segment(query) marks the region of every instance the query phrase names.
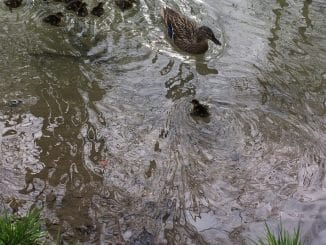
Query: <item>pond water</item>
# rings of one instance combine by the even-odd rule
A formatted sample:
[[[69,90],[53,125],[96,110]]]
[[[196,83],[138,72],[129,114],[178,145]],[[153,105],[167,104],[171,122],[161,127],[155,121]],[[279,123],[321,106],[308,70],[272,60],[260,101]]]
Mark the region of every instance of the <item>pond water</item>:
[[[1,199],[16,212],[23,214],[32,206],[42,207],[46,227],[54,239],[59,235],[64,244],[200,244],[250,244],[251,240],[263,235],[266,221],[274,230],[281,221],[290,232],[301,223],[302,239],[308,244],[324,244],[326,240],[326,181],[325,177],[326,151],[326,2],[322,0],[232,0],[228,1],[174,0],[169,2],[141,0],[132,9],[122,12],[116,7],[113,0],[106,2],[104,16],[97,18],[90,16],[83,18],[65,10],[62,2],[24,0],[21,7],[10,11],[2,1],[0,8],[0,95],[2,99],[0,106],[0,185]],[[221,47],[211,44],[208,52],[202,56],[192,56],[180,52],[167,41],[159,12],[162,5],[172,6],[197,21],[211,27],[222,43]],[[211,115],[208,121],[190,117],[191,102],[195,98],[209,106]],[[60,10],[65,14],[62,27],[53,27],[42,23],[42,17]],[[22,100],[16,107],[7,106],[10,100]],[[96,1],[86,0],[90,7],[96,6]]]

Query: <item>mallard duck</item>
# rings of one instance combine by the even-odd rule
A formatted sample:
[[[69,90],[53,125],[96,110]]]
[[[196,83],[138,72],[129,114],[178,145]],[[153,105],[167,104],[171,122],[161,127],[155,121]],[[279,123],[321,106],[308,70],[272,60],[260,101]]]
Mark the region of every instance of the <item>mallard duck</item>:
[[[58,13],[50,15],[44,18],[43,21],[54,26],[59,26],[59,25],[61,21],[62,16],[63,18],[63,14],[60,12],[58,12]]]
[[[86,6],[87,6],[87,4],[83,2],[82,3],[77,11],[77,15],[81,17],[84,17],[88,15],[88,10]]]
[[[99,16],[103,15],[104,11],[103,7],[104,3],[103,2],[99,2],[101,3],[98,3],[98,5],[92,9],[91,13],[96,16],[101,17]]]
[[[134,2],[135,4],[136,2],[136,0],[115,0],[116,5],[123,11],[132,7]]]
[[[191,102],[193,106],[193,108],[191,114],[193,116],[204,117],[208,117],[210,114],[208,110],[208,107],[205,105],[200,104],[198,100],[197,99],[193,99]]]
[[[70,1],[67,3],[66,8],[67,10],[78,11],[78,10],[81,6],[82,5],[82,1],[78,0],[73,0],[71,1]]]
[[[22,0],[5,0],[4,2],[6,6],[8,6],[11,11],[12,8],[16,8],[20,6],[22,2]]]
[[[205,53],[208,49],[208,39],[212,41],[217,45],[221,45],[220,41],[216,38],[212,30],[208,26],[203,26],[197,27],[197,24],[183,15],[175,11],[170,8],[166,7],[167,8],[161,8],[161,15],[167,28],[167,32],[168,36],[178,48],[189,53],[194,54],[200,54]]]

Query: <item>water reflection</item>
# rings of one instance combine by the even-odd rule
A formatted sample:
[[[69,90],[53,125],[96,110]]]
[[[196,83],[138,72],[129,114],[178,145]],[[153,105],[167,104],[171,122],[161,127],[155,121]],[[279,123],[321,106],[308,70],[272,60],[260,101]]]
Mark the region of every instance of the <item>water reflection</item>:
[[[94,120],[105,125],[105,121],[93,103],[102,99],[104,92],[99,86],[100,77],[90,72],[92,68],[85,65],[79,61],[65,56],[60,57],[43,56],[33,58],[34,66],[39,67],[38,74],[41,81],[40,85],[34,89],[40,100],[30,109],[33,115],[44,119],[41,137],[34,142],[42,150],[38,158],[46,165],[42,170],[26,177],[26,191],[22,190],[21,193],[27,194],[28,186],[38,179],[43,181],[47,187],[39,198],[44,201],[45,194],[48,205],[48,227],[54,238],[58,233],[63,232],[62,240],[73,242],[78,235],[80,243],[97,239],[99,232],[93,218],[89,213],[89,209],[93,196],[102,180],[101,176],[95,173],[101,168],[100,161],[106,158],[106,149],[104,141],[92,124]],[[48,195],[55,195],[56,199],[49,200]],[[82,73],[87,70],[87,77]],[[70,67],[64,70],[63,67]]]

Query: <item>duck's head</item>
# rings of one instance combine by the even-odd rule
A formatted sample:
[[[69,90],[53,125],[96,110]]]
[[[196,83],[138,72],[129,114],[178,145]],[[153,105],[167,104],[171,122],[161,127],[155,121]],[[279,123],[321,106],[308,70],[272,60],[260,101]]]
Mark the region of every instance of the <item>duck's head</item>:
[[[198,33],[197,31],[198,38],[203,40],[204,39],[208,39],[212,41],[217,45],[221,45],[221,43],[215,36],[213,32],[210,27],[204,26],[202,26],[198,28]]]

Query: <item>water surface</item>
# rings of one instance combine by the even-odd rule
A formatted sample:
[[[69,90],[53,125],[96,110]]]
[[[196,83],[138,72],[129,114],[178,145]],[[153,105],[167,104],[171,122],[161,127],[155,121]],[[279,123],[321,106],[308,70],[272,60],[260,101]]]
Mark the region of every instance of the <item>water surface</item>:
[[[303,240],[309,244],[322,244],[326,239],[325,187],[326,119],[326,36],[325,17],[326,5],[323,0],[261,1],[256,0],[217,2],[213,0],[203,1],[187,1],[179,0],[166,2],[141,0],[133,9],[121,13],[111,0],[105,4],[105,15],[100,18],[93,17],[79,18],[73,13],[65,11],[61,3],[28,0],[23,2],[23,6],[10,12],[4,4],[0,4],[0,81],[2,102],[0,106],[1,149],[0,168],[0,189],[2,198],[14,211],[22,214],[32,206],[42,206],[47,228],[54,239],[59,233],[64,244],[107,244],[111,243],[148,244],[246,244],[264,233],[264,221],[275,229],[280,220],[289,231],[301,223]],[[221,48],[210,44],[210,50],[203,56],[192,56],[181,53],[166,40],[159,12],[161,5],[172,6],[195,20],[211,27],[223,44]],[[191,106],[190,102],[195,97],[209,106],[211,115],[208,121],[190,117]],[[46,15],[59,10],[65,12],[64,25],[58,28],[45,25],[42,20]],[[5,102],[18,99],[23,102],[16,107],[9,107]],[[90,7],[96,6],[96,1],[87,1]]]

